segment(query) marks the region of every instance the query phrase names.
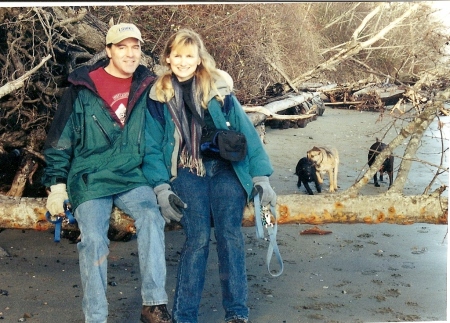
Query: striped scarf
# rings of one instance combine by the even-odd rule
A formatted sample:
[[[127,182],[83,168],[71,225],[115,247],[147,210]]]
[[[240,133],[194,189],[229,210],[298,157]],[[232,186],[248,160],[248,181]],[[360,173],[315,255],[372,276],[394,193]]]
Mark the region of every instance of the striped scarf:
[[[199,146],[202,133],[202,127],[195,117],[191,117],[191,123],[189,126],[186,112],[186,108],[183,98],[182,90],[175,76],[172,76],[172,82],[174,90],[174,97],[167,102],[168,109],[171,114],[173,120],[177,131],[181,134],[180,138],[179,147],[181,147],[181,151],[179,154],[179,162],[178,167],[189,167],[190,171],[199,176],[205,176],[205,169],[201,157],[200,158]],[[203,111],[196,95],[195,92],[196,81],[194,76],[192,84],[192,96],[197,114],[203,117]]]

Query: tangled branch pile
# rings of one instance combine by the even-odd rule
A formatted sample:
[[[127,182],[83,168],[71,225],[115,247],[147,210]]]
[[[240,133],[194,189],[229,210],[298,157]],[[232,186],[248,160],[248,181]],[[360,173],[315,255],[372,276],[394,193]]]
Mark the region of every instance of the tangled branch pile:
[[[57,6],[51,9],[37,8],[1,8],[0,13],[3,23],[0,32],[0,40],[3,45],[0,55],[2,86],[0,91],[3,95],[0,102],[0,153],[10,153],[14,149],[20,149],[22,157],[21,166],[23,170],[23,180],[15,180],[16,185],[11,188],[8,194],[15,195],[25,189],[25,183],[29,180],[31,189],[40,187],[37,171],[44,162],[40,153],[46,134],[59,100],[67,84],[67,75],[80,63],[90,58],[97,52],[101,51],[104,40],[103,32],[107,32],[107,24],[100,22],[83,10],[63,10]],[[2,174],[5,180],[14,178],[15,173]],[[84,34],[85,36],[74,41],[74,34]],[[33,72],[33,68],[45,61],[37,71]],[[84,24],[77,24],[80,20],[84,20]],[[37,194],[43,194],[42,189]],[[86,31],[90,36],[86,37]]]

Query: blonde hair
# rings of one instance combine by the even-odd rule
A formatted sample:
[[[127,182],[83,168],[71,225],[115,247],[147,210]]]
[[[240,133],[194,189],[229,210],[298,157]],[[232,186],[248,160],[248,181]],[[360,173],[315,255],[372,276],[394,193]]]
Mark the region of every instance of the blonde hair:
[[[160,59],[160,62],[169,68],[169,71],[160,76],[155,83],[156,95],[159,102],[168,102],[174,95],[174,89],[172,83],[172,72],[169,65],[166,61],[172,51],[186,46],[197,46],[199,57],[201,62],[197,67],[195,74],[197,84],[196,91],[197,98],[199,98],[202,107],[206,109],[207,108],[209,93],[213,90],[217,90],[214,84],[214,78],[219,76],[214,58],[209,53],[206,49],[202,40],[199,34],[190,29],[180,29],[169,38],[165,46]]]

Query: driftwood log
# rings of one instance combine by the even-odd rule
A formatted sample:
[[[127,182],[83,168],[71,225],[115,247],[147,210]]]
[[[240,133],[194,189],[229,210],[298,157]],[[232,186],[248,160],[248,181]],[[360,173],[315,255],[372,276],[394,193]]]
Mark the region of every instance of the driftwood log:
[[[341,194],[305,195],[296,194],[292,195],[279,195],[276,210],[279,224],[296,223],[311,224],[334,223],[358,223],[375,224],[380,223],[403,224],[421,223],[440,224],[446,224],[448,213],[448,198],[440,196],[437,192],[431,195],[405,196],[398,194],[384,194],[372,196],[359,196],[353,197]],[[30,229],[43,231],[53,229],[54,225],[47,221],[45,215],[46,211],[45,204],[46,199],[32,198],[10,198],[0,195],[0,228],[11,229]],[[111,215],[110,227],[119,232],[135,233],[134,221],[119,209],[115,208]],[[253,204],[249,204],[244,211],[243,226],[253,226],[255,219]],[[70,230],[77,230],[76,225],[63,225],[63,229]]]

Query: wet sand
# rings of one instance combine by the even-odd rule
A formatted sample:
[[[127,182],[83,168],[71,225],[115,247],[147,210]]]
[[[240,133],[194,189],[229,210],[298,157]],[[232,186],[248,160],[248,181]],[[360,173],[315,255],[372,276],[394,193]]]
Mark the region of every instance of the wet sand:
[[[344,322],[364,322],[447,321],[447,250],[448,246],[447,227],[442,225],[416,224],[406,226],[385,224],[370,225],[360,224],[328,224],[320,227],[333,233],[325,235],[299,235],[302,231],[312,226],[291,224],[278,227],[278,243],[284,262],[284,273],[275,279],[268,274],[265,262],[268,241],[256,239],[254,226],[243,228],[246,239],[250,315],[251,323]],[[59,244],[54,244],[52,234],[45,232],[6,230],[0,233],[0,243],[9,256],[0,256],[0,316],[3,322],[17,322],[24,316],[27,322],[51,323],[55,322],[82,323],[81,301],[82,295],[78,266],[76,245],[63,238]],[[140,309],[140,281],[136,239],[126,242],[111,242],[111,251],[109,256],[108,295],[110,306],[110,323],[138,322]],[[201,306],[200,323],[215,323],[223,322],[215,243],[213,238],[207,272],[207,279]],[[179,253],[184,237],[182,231],[166,232],[168,273],[167,282],[168,298],[173,299]],[[273,261],[271,269],[277,269],[277,263]]]

